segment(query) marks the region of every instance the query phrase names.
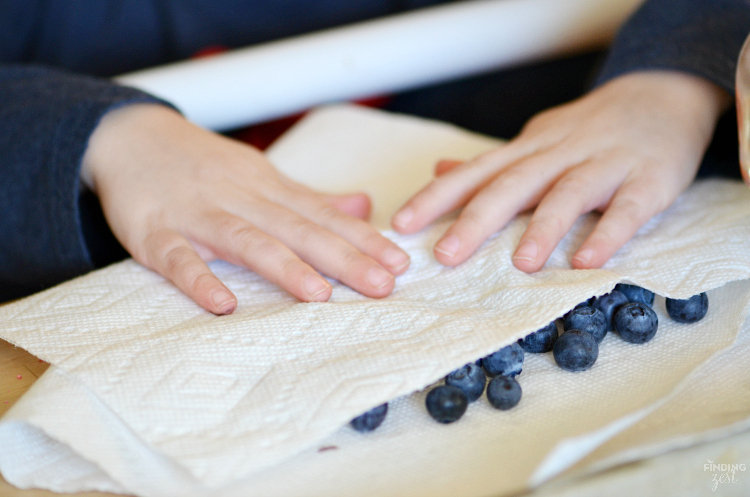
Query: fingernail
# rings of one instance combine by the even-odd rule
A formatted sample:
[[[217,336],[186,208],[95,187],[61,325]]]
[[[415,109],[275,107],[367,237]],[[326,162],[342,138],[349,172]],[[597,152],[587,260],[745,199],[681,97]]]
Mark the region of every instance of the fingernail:
[[[414,213],[412,207],[406,207],[395,215],[392,221],[393,225],[400,228],[406,228],[410,223],[414,217]]]
[[[526,240],[520,244],[515,253],[513,259],[523,260],[531,262],[535,262],[537,258],[538,252],[538,245],[534,242],[530,240]]]
[[[378,290],[382,288],[388,284],[394,279],[393,275],[384,269],[378,266],[376,266],[371,268],[368,272],[368,280],[370,284]]]
[[[392,269],[397,272],[403,269],[410,264],[410,260],[409,255],[400,250],[393,248],[389,248],[384,252],[383,257],[384,262]]]
[[[308,294],[311,299],[316,297],[331,288],[327,281],[318,275],[309,274],[305,277],[304,284],[305,288]]]
[[[584,266],[589,264],[593,257],[594,252],[591,248],[586,248],[577,253],[573,258],[578,261]]]
[[[459,238],[455,235],[449,235],[443,239],[435,246],[434,250],[443,254],[451,258],[454,257],[460,248],[460,242]]]
[[[235,309],[236,305],[236,300],[233,295],[224,289],[221,288],[214,291],[211,296],[212,301],[216,308],[220,310],[224,314],[229,314]]]

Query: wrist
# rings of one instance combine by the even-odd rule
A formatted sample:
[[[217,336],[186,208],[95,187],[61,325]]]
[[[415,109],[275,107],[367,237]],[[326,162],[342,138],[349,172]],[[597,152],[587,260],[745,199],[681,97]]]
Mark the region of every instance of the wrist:
[[[640,93],[649,93],[665,104],[673,106],[700,119],[702,123],[710,123],[711,132],[720,116],[731,106],[733,101],[732,96],[719,86],[701,77],[692,74],[676,71],[658,70],[627,73],[614,79],[604,85],[618,87],[618,91],[630,92],[635,96]]]
[[[184,120],[181,114],[170,108],[159,104],[145,103],[139,103],[115,108],[104,115],[89,138],[86,150],[82,159],[79,176],[82,187],[97,193],[97,177],[114,161],[111,155],[129,141],[146,126],[159,126],[162,120]]]

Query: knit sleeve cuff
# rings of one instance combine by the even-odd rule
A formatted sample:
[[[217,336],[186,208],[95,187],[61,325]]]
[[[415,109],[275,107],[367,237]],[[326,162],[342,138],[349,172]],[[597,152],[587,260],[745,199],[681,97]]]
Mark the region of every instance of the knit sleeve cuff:
[[[0,66],[0,209],[4,214],[0,219],[0,281],[29,290],[37,291],[93,269],[95,264],[88,246],[100,236],[111,237],[108,228],[84,229],[84,223],[92,216],[80,210],[90,204],[80,202],[80,166],[90,137],[103,116],[111,110],[127,105],[139,103],[170,104],[137,90],[117,85],[109,81],[38,66]]]
[[[690,73],[705,78],[733,94],[737,59],[743,43],[750,30],[750,3],[742,0],[648,0],[625,24],[615,39],[596,83],[598,85],[629,72],[653,70],[672,70]]]

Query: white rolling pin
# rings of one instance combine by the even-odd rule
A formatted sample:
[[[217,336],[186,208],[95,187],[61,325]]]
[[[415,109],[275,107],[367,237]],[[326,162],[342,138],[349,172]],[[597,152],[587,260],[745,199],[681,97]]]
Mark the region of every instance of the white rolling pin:
[[[547,57],[578,52],[605,44],[624,20],[643,0],[473,0],[425,9],[236,50],[208,58],[187,61],[127,74],[115,78],[119,83],[139,88],[173,103],[192,121],[209,129],[226,130],[298,112],[320,104],[391,93]]]

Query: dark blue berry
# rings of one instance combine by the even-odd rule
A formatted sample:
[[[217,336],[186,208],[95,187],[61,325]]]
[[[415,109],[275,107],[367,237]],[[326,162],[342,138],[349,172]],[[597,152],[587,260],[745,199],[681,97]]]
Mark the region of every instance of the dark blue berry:
[[[430,415],[437,421],[443,423],[451,423],[460,419],[467,409],[468,404],[468,400],[465,394],[460,388],[447,385],[443,385],[435,388],[429,392],[426,398],[426,407]]]
[[[350,423],[353,428],[359,432],[370,432],[377,428],[383,421],[387,412],[388,404],[386,403],[372,409],[361,415],[353,419]]]
[[[608,330],[614,330],[614,314],[620,306],[628,302],[627,297],[615,289],[611,292],[601,296],[596,299],[593,306],[601,310],[604,314],[606,318],[608,326]]]
[[[598,356],[598,345],[593,336],[589,333],[581,330],[571,329],[563,333],[558,339],[553,349],[553,355],[556,362],[561,368],[573,372],[586,370],[592,367]]]
[[[596,299],[596,297],[592,297],[584,301],[579,303],[570,311],[568,311],[565,315],[564,313],[563,319],[564,319],[574,310],[583,307],[588,307],[593,306],[594,303]]]
[[[624,284],[621,283],[616,285],[615,290],[616,290],[624,294],[630,302],[640,302],[652,308],[655,296],[653,292],[636,285]]]
[[[524,357],[524,351],[518,343],[514,343],[487,356],[482,359],[482,365],[487,375],[493,377],[499,375],[503,375],[513,377],[521,373]]]
[[[525,352],[534,353],[543,353],[551,351],[558,336],[558,330],[555,322],[553,321],[545,327],[531,333],[524,338],[519,340],[518,342]]]
[[[487,386],[487,398],[491,405],[496,408],[502,410],[507,410],[517,405],[521,398],[522,392],[520,385],[515,379],[500,375],[492,379]]]
[[[576,307],[592,306],[594,303],[597,297],[593,296],[575,306]]]
[[[639,302],[632,302],[624,305],[620,307],[615,315],[615,326],[616,330],[624,340],[631,343],[640,344],[650,341],[655,335],[658,327],[658,319],[656,314],[650,306]]]
[[[482,368],[474,363],[470,363],[450,373],[445,379],[445,384],[460,388],[466,395],[469,402],[474,402],[480,397],[484,391],[486,380],[486,376]]]
[[[607,320],[604,314],[600,309],[592,307],[580,307],[573,310],[566,315],[564,321],[564,330],[567,331],[572,329],[576,329],[588,332],[594,337],[597,343],[601,343],[608,331],[608,327]]]
[[[683,300],[666,298],[666,309],[669,316],[674,320],[681,323],[691,323],[699,321],[706,315],[708,308],[708,299],[706,293],[702,293]]]

